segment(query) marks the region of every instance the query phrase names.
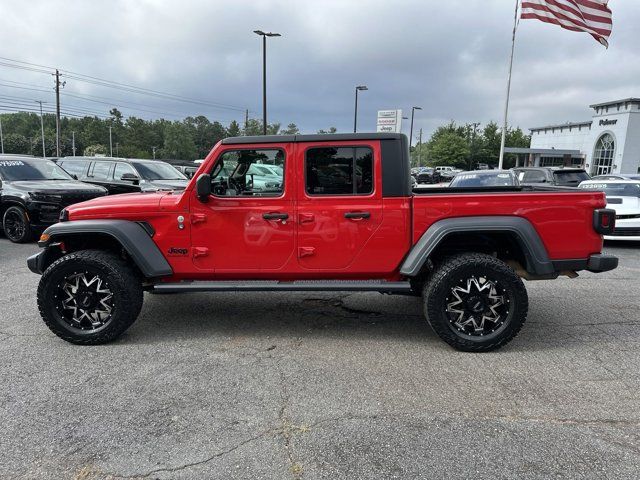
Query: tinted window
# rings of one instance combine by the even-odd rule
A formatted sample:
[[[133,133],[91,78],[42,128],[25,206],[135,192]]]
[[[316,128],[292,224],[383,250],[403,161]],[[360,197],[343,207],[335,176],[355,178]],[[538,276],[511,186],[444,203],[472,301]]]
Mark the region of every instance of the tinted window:
[[[119,180],[121,180],[122,176],[126,173],[133,174],[137,176],[136,172],[132,166],[126,163],[118,162],[115,167],[114,175],[114,179]]]
[[[346,195],[368,194],[373,192],[373,151],[367,147],[324,147],[309,149],[306,154],[305,170],[306,176],[306,192],[311,195]]]
[[[59,162],[63,169],[69,173],[75,175],[79,178],[84,176],[88,162],[81,161],[77,160],[66,160],[63,162]]]
[[[581,182],[590,179],[589,175],[585,172],[579,171],[554,171],[554,176],[557,184],[562,185],[569,185],[576,186]]]
[[[531,171],[522,171],[518,174],[518,178],[521,182],[526,183],[545,183],[547,180],[546,173],[543,171],[529,170]]]
[[[88,176],[96,180],[109,180],[109,173],[113,162],[97,161],[98,162],[94,162],[90,172]]]
[[[147,180],[186,180],[186,177],[174,167],[172,165],[160,161],[154,162],[148,161],[150,162],[132,162],[141,177]]]
[[[280,196],[284,190],[284,168],[285,156],[282,150],[272,149],[274,150],[230,150],[223,153],[217,162],[212,172],[212,192],[219,196]]]
[[[72,178],[68,173],[59,166],[52,162],[47,160],[33,160],[22,159],[18,160],[0,160],[0,178],[7,181],[45,180],[68,180]]]

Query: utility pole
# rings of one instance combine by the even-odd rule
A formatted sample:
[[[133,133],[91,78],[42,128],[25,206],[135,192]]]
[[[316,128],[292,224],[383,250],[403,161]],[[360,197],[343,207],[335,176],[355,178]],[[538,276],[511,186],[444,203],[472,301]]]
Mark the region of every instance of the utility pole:
[[[56,156],[59,157],[60,155],[60,89],[61,85],[59,72],[56,68],[55,75],[55,82],[56,104]],[[64,83],[61,84],[64,86]]]
[[[245,114],[245,123],[244,134],[246,137],[247,133],[248,127],[249,114],[249,110],[247,109],[246,109]]]
[[[477,122],[470,124],[474,127],[473,128],[472,138],[470,151],[469,166],[469,170],[473,170],[472,166],[475,158],[474,151],[476,134],[478,126],[481,124]]]
[[[72,131],[72,149],[73,155],[75,158],[76,154],[75,137],[75,131]]]
[[[423,151],[422,144],[422,128],[420,128],[419,135],[419,143],[420,149],[418,153],[418,162],[419,166],[422,166],[422,149]]]
[[[411,118],[409,142],[409,153],[411,152],[411,148],[413,141],[413,136],[412,138],[413,133],[414,115],[415,110],[422,110],[422,107],[417,106],[413,106],[411,112]]]
[[[4,144],[3,137],[2,124],[2,120],[0,116],[0,141],[1,153],[4,154]]]
[[[34,102],[39,103],[40,107],[40,111],[41,129],[42,146],[43,152],[43,158],[47,157],[46,156],[45,141],[44,133],[43,118],[43,112],[42,107],[43,103],[47,103],[42,101],[37,100]]]
[[[112,126],[109,126],[109,138],[110,152],[110,156],[113,157],[113,153],[112,136]]]
[[[156,159],[156,146],[152,146],[152,149],[153,159]]]

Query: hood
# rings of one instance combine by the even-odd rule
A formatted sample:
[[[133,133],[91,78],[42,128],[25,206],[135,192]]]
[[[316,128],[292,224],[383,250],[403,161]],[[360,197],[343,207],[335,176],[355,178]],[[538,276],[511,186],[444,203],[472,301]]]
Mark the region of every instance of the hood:
[[[70,220],[94,218],[124,218],[129,215],[134,215],[146,212],[158,212],[160,202],[163,197],[172,194],[169,192],[144,192],[140,193],[121,194],[101,197],[75,204],[67,208]]]
[[[617,215],[621,215],[640,214],[640,198],[636,197],[626,196],[611,196],[607,198],[607,207],[615,210]]]
[[[148,189],[149,190],[161,189],[170,190],[184,190],[190,180],[184,179],[180,179],[178,180],[147,180],[140,184],[143,191]]]
[[[60,195],[65,196],[65,194],[74,195],[80,193],[93,193],[97,195],[106,193],[106,189],[102,187],[74,180],[33,180],[31,181],[20,181],[4,182],[9,185],[15,189],[27,192],[34,192]]]

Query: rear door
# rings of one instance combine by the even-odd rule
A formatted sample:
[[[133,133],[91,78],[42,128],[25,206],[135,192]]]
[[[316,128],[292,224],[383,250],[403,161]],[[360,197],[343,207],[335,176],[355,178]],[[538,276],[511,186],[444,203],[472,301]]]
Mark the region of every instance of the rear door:
[[[305,270],[347,271],[382,222],[382,190],[380,176],[381,161],[377,142],[353,142],[298,144],[297,156],[302,160],[297,179],[297,217],[298,229],[297,256],[300,267]]]
[[[124,193],[139,192],[141,189],[139,185],[139,180],[135,182],[131,180],[123,180],[122,176],[126,174],[133,174],[139,178],[139,176],[135,169],[130,164],[123,162],[116,162],[113,172],[113,176],[112,187],[113,193]]]
[[[112,179],[114,164],[116,162],[99,160],[91,162],[86,179],[87,182],[102,186],[108,189],[109,194],[118,193],[114,187]]]

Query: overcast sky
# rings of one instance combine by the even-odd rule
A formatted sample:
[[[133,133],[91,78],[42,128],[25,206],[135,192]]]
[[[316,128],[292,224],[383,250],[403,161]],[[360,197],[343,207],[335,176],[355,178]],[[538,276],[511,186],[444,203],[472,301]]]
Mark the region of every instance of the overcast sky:
[[[0,56],[224,105],[230,108],[184,103],[99,86],[68,78],[64,91],[74,95],[89,95],[119,100],[124,114],[156,119],[161,115],[136,109],[164,112],[164,118],[175,119],[200,114],[227,124],[232,118],[242,122],[244,107],[256,118],[261,117],[262,73],[261,39],[252,32],[255,28],[282,33],[282,37],[268,40],[268,80],[269,120],[296,124],[306,133],[336,125],[339,131],[352,130],[355,84],[366,84],[370,89],[360,94],[359,131],[374,131],[376,110],[402,108],[409,114],[412,104],[424,108],[416,114],[414,132],[422,127],[426,134],[451,119],[461,123],[502,119],[514,5],[512,0],[301,1],[269,0],[205,0],[201,1],[119,0],[100,1],[1,0]],[[590,119],[588,104],[640,95],[640,3],[636,0],[611,0],[613,30],[608,51],[589,36],[532,20],[521,20],[517,36],[509,123],[523,127]],[[30,102],[36,98],[54,103],[53,93],[14,88],[5,85],[49,89],[53,84],[49,75],[0,65],[0,95]],[[63,95],[63,106],[107,113],[108,106]]]

